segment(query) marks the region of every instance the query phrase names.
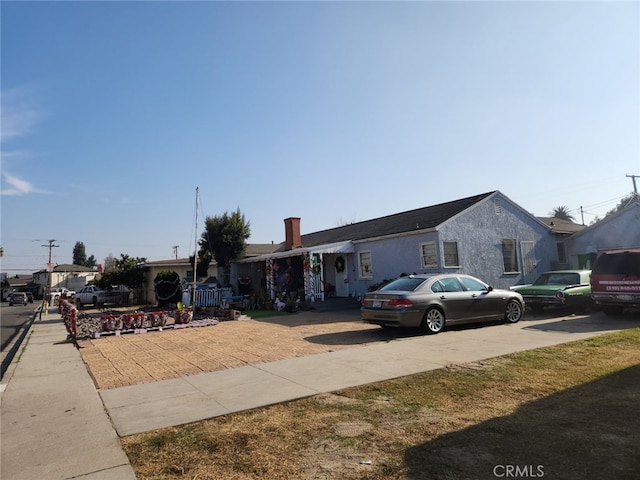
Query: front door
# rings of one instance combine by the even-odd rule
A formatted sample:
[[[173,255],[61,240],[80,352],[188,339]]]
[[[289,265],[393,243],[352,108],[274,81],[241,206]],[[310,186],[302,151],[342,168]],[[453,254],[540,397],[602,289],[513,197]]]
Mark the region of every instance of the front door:
[[[335,280],[336,297],[347,297],[349,293],[348,274],[347,255],[338,255],[334,257]]]
[[[331,294],[337,297],[349,297],[349,267],[347,264],[347,255],[341,254],[331,254],[324,256],[325,261],[324,266],[325,280],[333,286]]]

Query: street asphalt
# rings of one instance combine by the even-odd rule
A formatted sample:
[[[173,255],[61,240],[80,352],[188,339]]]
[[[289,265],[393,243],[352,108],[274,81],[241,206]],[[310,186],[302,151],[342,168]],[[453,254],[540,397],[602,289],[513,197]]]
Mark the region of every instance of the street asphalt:
[[[3,480],[64,479],[119,480],[135,479],[134,471],[120,445],[119,437],[202,420],[232,413],[435,369],[451,365],[477,361],[510,353],[573,341],[624,329],[640,327],[638,316],[608,317],[602,314],[539,319],[532,317],[513,325],[501,324],[477,328],[453,329],[434,336],[420,336],[323,353],[131,386],[97,391],[78,350],[73,342],[68,341],[64,324],[55,308],[33,322],[23,343],[0,384],[1,436],[2,443],[0,476]]]

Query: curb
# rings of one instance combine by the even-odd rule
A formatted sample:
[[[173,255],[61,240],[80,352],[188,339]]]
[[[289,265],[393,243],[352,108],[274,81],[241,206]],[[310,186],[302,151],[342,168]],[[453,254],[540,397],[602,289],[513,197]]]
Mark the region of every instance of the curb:
[[[0,377],[0,392],[4,391],[6,385],[10,380],[16,367],[14,359],[20,350],[25,339],[30,331],[37,316],[42,313],[42,304],[37,308],[35,309],[28,323],[22,327],[20,333],[14,337],[6,350],[2,354]]]

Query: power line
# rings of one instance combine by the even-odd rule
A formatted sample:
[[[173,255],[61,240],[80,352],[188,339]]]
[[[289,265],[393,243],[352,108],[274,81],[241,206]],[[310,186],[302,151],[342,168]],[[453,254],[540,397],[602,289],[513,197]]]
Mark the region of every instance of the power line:
[[[40,245],[49,248],[49,257],[47,267],[48,276],[47,287],[47,299],[51,292],[51,273],[53,268],[52,261],[52,249],[55,247],[59,247],[59,245],[54,245],[55,239],[47,240],[48,245]]]

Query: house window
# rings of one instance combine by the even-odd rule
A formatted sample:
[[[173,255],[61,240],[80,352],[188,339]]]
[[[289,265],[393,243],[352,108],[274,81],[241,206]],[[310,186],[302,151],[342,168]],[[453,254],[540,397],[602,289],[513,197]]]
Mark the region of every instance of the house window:
[[[535,256],[535,243],[532,241],[522,241],[520,250],[521,254],[521,258],[522,270],[525,277],[535,270],[537,262]]]
[[[516,239],[502,239],[502,250],[504,265],[504,273],[514,273],[518,271],[517,262],[516,243]]]
[[[371,251],[363,251],[358,254],[359,265],[360,277],[363,278],[371,278],[373,277],[371,257]]]
[[[458,267],[459,265],[457,242],[443,242],[444,264],[445,267]]]
[[[558,262],[562,264],[567,264],[566,246],[564,242],[557,242],[557,250]]]
[[[428,242],[420,244],[421,258],[421,262],[422,268],[437,268],[438,266],[437,258],[436,253],[436,246],[435,242]]]

